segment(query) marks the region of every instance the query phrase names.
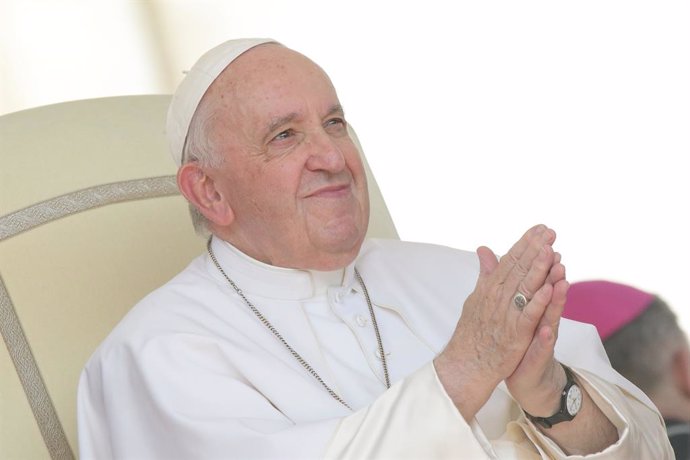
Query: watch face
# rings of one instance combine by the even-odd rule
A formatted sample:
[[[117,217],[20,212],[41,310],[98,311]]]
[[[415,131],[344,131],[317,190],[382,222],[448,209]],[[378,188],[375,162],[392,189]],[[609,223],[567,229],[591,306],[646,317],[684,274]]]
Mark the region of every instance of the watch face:
[[[569,414],[573,416],[579,412],[582,402],[582,394],[580,388],[576,385],[572,385],[568,391],[566,403],[566,407]]]

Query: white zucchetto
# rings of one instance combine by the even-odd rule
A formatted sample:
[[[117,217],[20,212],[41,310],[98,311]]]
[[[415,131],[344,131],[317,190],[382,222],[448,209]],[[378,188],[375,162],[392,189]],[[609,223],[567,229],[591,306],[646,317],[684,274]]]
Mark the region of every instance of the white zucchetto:
[[[228,65],[245,52],[254,47],[266,43],[278,43],[274,40],[266,38],[253,38],[251,39],[236,39],[227,41],[215,47],[203,54],[188,72],[173,95],[168,111],[166,127],[166,134],[171,155],[178,167],[182,164],[183,150],[192,118],[203,96],[210,86]]]

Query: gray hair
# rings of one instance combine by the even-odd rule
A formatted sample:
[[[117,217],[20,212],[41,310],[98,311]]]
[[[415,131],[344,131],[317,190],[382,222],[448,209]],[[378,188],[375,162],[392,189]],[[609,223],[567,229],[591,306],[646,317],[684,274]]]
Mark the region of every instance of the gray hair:
[[[223,164],[224,158],[216,152],[214,138],[212,135],[214,123],[217,112],[215,106],[208,98],[204,97],[200,102],[192,118],[183,149],[182,156],[182,164],[193,162],[198,162],[201,167],[208,168],[216,168]],[[189,210],[193,225],[196,233],[205,237],[210,234],[208,226],[209,222],[197,208],[191,203],[189,203]]]
[[[650,394],[660,382],[663,382],[667,374],[673,349],[682,341],[686,340],[685,335],[678,323],[676,316],[666,303],[656,296],[648,308],[638,317],[604,341],[604,346],[612,365],[616,370],[646,393]]]

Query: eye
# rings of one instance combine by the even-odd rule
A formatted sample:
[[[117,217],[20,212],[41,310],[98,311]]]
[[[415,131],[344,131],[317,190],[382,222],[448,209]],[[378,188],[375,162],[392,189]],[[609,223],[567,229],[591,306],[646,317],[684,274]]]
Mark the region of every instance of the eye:
[[[293,136],[295,132],[291,129],[287,129],[279,133],[275,136],[274,136],[272,140],[275,141],[280,141],[285,140]]]
[[[343,118],[335,117],[337,118],[332,118],[326,121],[325,125],[325,129],[330,132],[334,133],[344,131],[346,126],[346,122]]]

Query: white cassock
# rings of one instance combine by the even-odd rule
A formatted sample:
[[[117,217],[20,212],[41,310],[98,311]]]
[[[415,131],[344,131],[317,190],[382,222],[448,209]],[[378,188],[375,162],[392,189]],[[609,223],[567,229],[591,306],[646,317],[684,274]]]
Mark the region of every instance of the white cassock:
[[[353,410],[336,401],[254,314],[215,267],[207,254],[194,260],[183,272],[135,306],[92,356],[81,376],[78,399],[79,440],[81,459],[185,459],[432,458],[565,458],[559,447],[526,420],[502,383],[471,423],[466,423],[446,394],[435,373],[431,360],[444,348],[455,328],[464,300],[474,288],[479,271],[476,254],[437,246],[382,240],[366,241],[354,265],[329,273],[278,268],[255,261],[216,238],[212,247],[223,269],[282,336]],[[674,458],[659,415],[645,395],[611,369],[594,327],[562,320],[556,357],[575,371],[591,396],[618,429],[619,442],[591,458],[652,459]],[[366,283],[376,314],[393,386],[386,391],[376,338],[364,296],[354,276],[355,265]]]

